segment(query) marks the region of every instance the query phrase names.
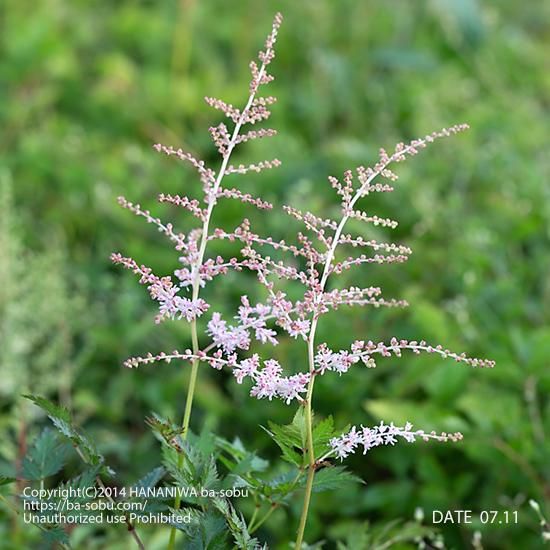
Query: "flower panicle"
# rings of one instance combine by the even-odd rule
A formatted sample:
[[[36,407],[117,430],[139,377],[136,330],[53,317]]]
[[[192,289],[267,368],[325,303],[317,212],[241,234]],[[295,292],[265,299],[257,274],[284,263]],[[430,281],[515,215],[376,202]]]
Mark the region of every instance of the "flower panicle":
[[[280,166],[281,164],[280,160],[276,159],[271,160],[261,161],[256,164],[252,164],[246,165],[241,164],[237,166],[229,165],[226,170],[226,174],[245,174],[248,172],[254,172],[258,173],[263,170],[275,168]]]
[[[201,221],[205,220],[207,214],[206,210],[201,208],[198,199],[191,199],[186,196],[175,195],[160,193],[158,196],[158,201],[161,203],[169,203],[180,207],[185,209]]]
[[[170,363],[175,360],[181,360],[189,362],[198,360],[206,363],[218,370],[227,367],[231,369],[238,384],[241,384],[247,377],[253,382],[250,392],[251,397],[270,400],[277,398],[288,404],[295,400],[299,402],[304,401],[302,395],[307,392],[307,386],[311,373],[299,373],[288,376],[282,376],[283,369],[277,360],[268,359],[262,362],[257,353],[238,362],[235,352],[224,358],[221,350],[209,356],[205,350],[195,354],[189,348],[183,352],[176,350],[169,353],[162,352],[155,355],[149,352],[147,355],[128,358],[123,365],[128,368],[136,368],[142,365],[152,364],[160,362]]]
[[[269,108],[276,102],[276,98],[269,95],[261,97],[257,94],[259,87],[271,81],[273,77],[267,74],[267,68],[275,57],[274,47],[283,17],[277,14],[265,43],[265,49],[259,55],[259,64],[254,64],[249,97],[244,107],[240,109],[220,99],[209,97],[204,98],[209,105],[223,112],[234,124],[232,130],[223,122],[209,128],[212,140],[222,158],[220,169],[215,171],[193,154],[177,147],[157,143],[153,146],[156,151],[190,164],[199,174],[206,206],[202,205],[200,200],[186,196],[161,193],[158,197],[159,202],[171,204],[185,209],[200,222],[201,228],[190,231],[187,236],[175,231],[171,223],[165,223],[148,210],[121,197],[118,204],[153,224],[175,244],[175,248],[183,253],[179,259],[182,266],[174,271],[173,276],[179,280],[179,284],[173,282],[171,277],[156,277],[148,267],[138,265],[131,259],[115,253],[112,257],[114,262],[122,265],[141,275],[141,282],[147,285],[151,296],[159,303],[159,314],[156,318],[157,323],[165,319],[185,319],[191,323],[208,310],[208,304],[198,297],[198,290],[215,277],[226,274],[229,269],[241,270],[245,263],[234,258],[226,260],[220,257],[206,258],[206,245],[211,239],[209,227],[214,207],[220,198],[235,199],[263,210],[273,209],[271,203],[236,188],[222,185],[224,177],[233,174],[242,174],[276,168],[281,164],[277,158],[248,164],[229,164],[234,148],[251,140],[275,136],[277,132],[271,128],[261,128],[240,132],[244,125],[258,123],[268,119],[271,114]],[[180,294],[180,290],[192,287],[193,299]],[[238,233],[225,233],[224,237],[234,240],[240,237]]]
[[[130,270],[136,274],[140,275],[140,284],[146,285],[152,299],[158,302],[159,306],[159,314],[154,318],[157,324],[166,319],[180,319],[184,318],[189,322],[193,321],[204,314],[209,308],[209,304],[200,298],[193,300],[180,295],[180,287],[174,284],[170,276],[160,277],[154,274],[151,269],[143,265],[139,265],[132,258],[123,256],[119,253],[114,253],[110,256],[113,263],[120,265]]]
[[[380,149],[378,162],[369,167],[361,166],[356,168],[355,173],[351,170],[346,170],[343,175],[343,182],[333,176],[328,177],[330,184],[341,200],[342,211],[344,215],[377,225],[394,228],[397,226],[397,222],[390,219],[385,219],[370,215],[354,207],[359,198],[365,197],[374,192],[391,192],[395,189],[392,184],[398,180],[398,175],[389,168],[391,164],[404,161],[407,157],[416,155],[421,150],[438,139],[454,135],[469,128],[468,124],[459,124],[436,131],[421,138],[413,140],[406,144],[401,142],[396,145],[394,151],[390,156],[384,148]],[[383,178],[385,182],[375,182],[375,178]]]
[[[378,366],[375,357],[401,357],[404,352],[436,354],[473,367],[493,368],[494,361],[472,357],[421,341],[392,338],[389,343],[355,340],[349,349],[333,351],[326,342],[315,347],[315,331],[321,316],[342,306],[408,307],[407,301],[383,297],[381,288],[375,286],[334,288],[332,282],[349,269],[366,264],[391,264],[406,262],[413,251],[408,246],[371,238],[382,229],[397,227],[398,221],[366,211],[360,203],[372,194],[393,192],[398,178],[392,166],[413,156],[435,140],[462,132],[469,127],[465,124],[454,125],[405,143],[398,143],[391,152],[381,149],[374,165],[345,170],[340,177],[329,176],[328,180],[340,201],[337,219],[327,218],[289,206],[284,207],[284,212],[305,226],[290,242],[256,234],[246,219],[232,231],[210,227],[212,211],[220,198],[235,199],[263,210],[272,209],[270,202],[225,185],[223,179],[232,174],[245,174],[279,167],[281,163],[277,158],[245,164],[232,160],[233,150],[250,141],[275,136],[277,130],[255,126],[269,119],[276,97],[259,94],[260,89],[275,78],[267,71],[275,56],[275,46],[283,17],[276,13],[271,30],[257,59],[250,63],[251,78],[248,101],[241,108],[216,97],[204,97],[208,105],[225,115],[225,120],[209,128],[210,137],[222,160],[217,172],[192,154],[171,146],[156,144],[155,150],[190,164],[199,174],[204,194],[203,200],[177,195],[161,194],[158,201],[182,207],[199,220],[200,228],[183,235],[139,205],[120,198],[120,205],[154,225],[172,241],[181,253],[179,268],[171,276],[159,277],[149,268],[119,254],[113,254],[112,260],[136,273],[160,308],[156,322],[166,319],[185,319],[193,324],[193,349],[131,358],[124,363],[128,367],[177,360],[192,362],[194,370],[201,361],[216,369],[229,368],[238,383],[250,382],[250,395],[258,399],[280,399],[289,404],[297,400],[311,410],[311,396],[305,397],[315,377],[330,372],[345,375],[353,365],[361,363],[370,369]],[[199,297],[199,289],[215,277],[244,268],[254,271],[268,296],[263,303],[251,304],[247,296],[242,296],[237,315],[230,322],[214,311],[205,325],[210,343],[201,349],[195,321],[209,310],[209,304]],[[402,427],[382,423],[372,428],[361,426],[330,440],[328,455],[343,459],[362,445],[364,453],[376,446],[393,445],[401,438],[408,442],[417,440],[459,441],[463,435],[414,430],[409,421]],[[293,338],[309,342],[309,372],[285,373],[282,365],[274,358],[262,359],[254,352],[253,343],[277,346],[280,332],[280,328]],[[240,243],[242,259],[205,256],[206,244],[217,239]],[[303,286],[303,295],[292,299],[277,286],[282,281],[296,281]],[[368,223],[369,237],[344,231],[350,219]],[[190,290],[192,298],[183,295]]]
[[[265,70],[271,63],[275,56],[275,48],[274,48],[283,19],[282,13],[277,12],[274,18],[271,31],[265,42],[265,49],[260,51],[258,55],[258,59],[261,64],[259,68],[257,61],[251,61],[250,65],[251,75],[252,76],[249,89],[251,94],[255,94],[260,86],[273,81],[274,77]]]
[[[258,197],[255,197],[248,193],[244,193],[236,188],[220,188],[217,194],[217,198],[218,197],[230,198],[239,200],[244,203],[252,204],[253,205],[260,210],[269,210],[273,209],[273,205],[269,202],[262,199]]]
[[[325,295],[324,288],[329,276],[337,276],[353,267],[365,264],[400,263],[407,261],[412,251],[409,246],[369,239],[343,232],[346,222],[351,219],[363,221],[376,226],[394,228],[398,226],[398,221],[368,213],[357,206],[359,200],[373,192],[391,192],[398,175],[389,169],[392,163],[400,162],[415,154],[437,139],[458,133],[468,128],[467,124],[459,124],[432,133],[408,143],[398,143],[390,155],[384,149],[380,149],[378,162],[370,167],[359,166],[355,171],[345,170],[341,181],[332,175],[328,180],[341,199],[341,220],[324,219],[308,211],[304,212],[290,206],[283,207],[286,213],[302,223],[320,244],[318,249],[306,235],[297,232],[297,245],[258,236],[251,231],[249,225],[243,227],[238,237],[246,243],[242,251],[247,260],[247,266],[256,271],[260,282],[272,293],[276,279],[297,280],[306,287],[303,303],[306,310],[318,316],[340,305],[405,307],[409,304],[404,300],[378,298],[371,296],[366,298]],[[257,248],[267,245],[274,249],[290,252],[305,263],[305,268],[296,262],[290,263],[284,260],[276,260]],[[357,249],[372,249],[372,254],[361,253],[337,258],[340,248]],[[378,177],[385,181],[375,181]]]
[[[365,454],[373,448],[378,446],[389,445],[395,445],[400,438],[409,443],[415,442],[417,438],[426,441],[433,440],[443,442],[457,442],[463,439],[462,433],[458,432],[450,433],[444,432],[438,433],[434,431],[428,432],[421,430],[413,430],[413,426],[409,421],[403,427],[395,426],[393,422],[388,425],[381,421],[379,425],[372,427],[366,427],[361,425],[359,429],[354,425],[348,432],[330,440],[329,445],[331,449],[331,453],[341,460],[356,452],[361,445],[363,448],[363,454]]]
[[[439,345],[433,346],[423,341],[414,341],[391,339],[390,343],[356,340],[349,349],[335,352],[324,343],[318,346],[314,359],[314,370],[308,373],[299,372],[290,376],[283,376],[283,367],[272,358],[263,362],[263,369],[257,353],[241,360],[238,356],[239,351],[249,351],[253,340],[266,344],[278,345],[277,333],[268,324],[271,320],[292,334],[292,325],[295,337],[308,335],[309,321],[299,314],[303,311],[303,304],[296,308],[280,293],[263,304],[251,305],[247,297],[243,296],[234,324],[227,323],[218,312],[214,313],[207,325],[207,333],[213,342],[197,355],[188,350],[184,353],[175,352],[128,359],[124,365],[131,367],[162,361],[170,362],[174,359],[192,360],[197,359],[210,364],[214,368],[230,367],[239,385],[248,377],[253,383],[250,394],[259,399],[280,398],[288,404],[295,399],[301,401],[310,377],[314,375],[322,375],[329,371],[341,375],[347,373],[352,366],[361,362],[368,368],[375,368],[377,364],[373,356],[378,354],[384,357],[401,357],[402,351],[409,350],[417,354],[423,352],[432,353],[464,363],[472,367],[489,368],[495,367],[493,361],[474,358],[452,352]],[[349,293],[357,292],[373,298],[379,295],[380,289],[376,287],[365,289],[352,289]]]
[[[282,15],[278,12],[274,18],[271,31],[265,42],[265,49],[259,52],[257,61],[250,61],[251,78],[249,89],[250,97],[245,107],[241,109],[221,99],[209,96],[205,96],[205,102],[213,108],[220,111],[238,127],[248,124],[253,125],[266,120],[271,116],[270,106],[277,102],[277,98],[273,96],[257,96],[260,87],[273,81],[274,77],[266,71],[275,56],[275,45],[282,21]],[[239,144],[255,139],[274,136],[277,132],[273,129],[264,129],[252,130],[240,135],[235,131],[232,136],[223,123],[215,127],[210,128],[211,137],[218,150],[223,157],[229,154],[233,148]],[[252,166],[250,170],[257,171],[265,167],[269,168],[279,166],[280,162],[276,159],[272,161],[268,161]],[[246,171],[244,167],[237,173],[242,173]]]
[[[317,374],[323,374],[327,371],[333,371],[341,374],[347,372],[351,365],[362,362],[369,368],[376,367],[376,362],[372,356],[377,354],[383,357],[401,357],[403,351],[408,350],[416,354],[425,353],[438,355],[445,359],[449,358],[459,363],[464,363],[475,368],[491,368],[495,367],[495,361],[470,357],[463,353],[458,354],[447,349],[440,345],[433,346],[424,341],[410,341],[403,339],[399,340],[394,337],[389,343],[357,340],[351,344],[351,351],[343,350],[336,352],[332,351],[326,344],[319,345],[314,361]]]
[[[129,201],[124,196],[119,196],[117,200],[119,205],[132,212],[136,215],[145,218],[147,222],[156,225],[159,231],[166,235],[175,245],[176,250],[186,250],[187,247],[185,235],[183,233],[175,232],[172,223],[163,223],[160,218],[153,216],[150,211],[141,207],[140,204],[135,204]]]
[[[210,258],[204,261],[199,267],[198,274],[199,286],[202,288],[206,286],[206,282],[212,281],[216,277],[222,275],[226,275],[230,269],[241,272],[245,264],[234,257],[226,259],[219,255],[215,258]],[[186,267],[176,269],[174,273],[179,280],[179,285],[183,288],[192,286],[194,278],[193,270]],[[187,257],[182,256],[179,261],[190,266],[192,262],[188,261]]]
[[[376,308],[383,307],[400,307],[404,308],[409,306],[409,303],[405,300],[388,299],[381,297],[381,289],[377,287],[357,288],[359,287],[351,287],[342,289],[334,289],[328,292],[324,292],[320,301],[318,311],[320,313],[326,313],[331,309],[336,310],[341,306],[372,306]]]
[[[191,153],[183,151],[181,148],[175,148],[172,146],[168,146],[158,143],[153,145],[153,147],[157,152],[161,152],[169,156],[174,156],[183,161],[190,163],[199,173],[201,182],[203,183],[203,189],[207,192],[215,185],[216,177],[215,171],[206,166],[205,162],[194,157]]]

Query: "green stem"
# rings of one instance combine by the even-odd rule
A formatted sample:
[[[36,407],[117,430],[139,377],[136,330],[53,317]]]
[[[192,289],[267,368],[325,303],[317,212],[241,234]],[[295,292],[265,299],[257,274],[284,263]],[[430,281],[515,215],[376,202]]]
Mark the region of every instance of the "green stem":
[[[252,526],[253,526],[259,512],[261,506],[260,503],[259,504],[255,498],[255,509],[251,518],[249,522],[248,527],[249,533]]]
[[[209,202],[204,217],[200,243],[196,260],[193,267],[192,296],[193,303],[198,299],[200,288],[200,267],[203,262],[208,241],[209,229],[212,214],[216,201],[216,196],[226,172],[233,150],[237,144],[237,140],[241,127],[245,123],[248,112],[252,105],[257,91],[253,91],[249,96],[247,103],[234,129],[211,193],[212,197]],[[193,360],[190,380],[186,398],[186,402],[182,426],[183,430],[182,439],[186,438],[188,433],[194,395],[198,373],[199,360]],[[195,320],[191,324],[191,332],[194,355],[198,355],[199,350],[197,324]],[[174,550],[175,546],[176,528],[172,527],[168,544],[167,550]],[[264,61],[257,76],[260,82],[265,72],[266,66]],[[184,463],[184,454],[180,453],[178,460],[178,468],[182,467]],[[174,503],[174,508],[178,509],[181,503],[181,498],[178,494]]]
[[[314,362],[315,338],[316,330],[319,317],[314,315],[308,339],[308,359],[310,375],[306,400],[306,413],[305,417],[307,430],[307,447],[309,459],[308,474],[302,511],[295,548],[295,550],[301,550],[311,495],[316,466],[312,432],[313,427],[312,403],[314,380],[316,375]],[[328,251],[320,281],[320,290],[315,300],[320,300],[330,275],[330,269],[343,231],[346,224],[350,217],[350,213],[345,213],[341,219],[337,227],[330,247]],[[363,189],[368,186],[373,179],[377,176],[379,172],[374,172],[355,194],[349,204],[348,210],[352,212],[355,205],[362,195]],[[385,167],[389,162],[384,165]]]
[[[314,316],[312,322],[310,332],[308,338],[308,360],[310,375],[306,400],[306,412],[305,416],[307,431],[307,447],[309,460],[308,473],[306,484],[305,493],[300,522],[295,546],[295,550],[301,550],[311,496],[312,489],[315,472],[315,456],[312,433],[313,429],[312,406],[313,389],[315,377],[315,367],[314,363],[315,347],[315,337],[318,320],[319,318]],[[320,283],[321,290],[317,298],[320,298],[326,286],[328,278],[330,274],[330,269],[341,234],[349,218],[349,214],[345,214],[342,218],[335,232],[332,243],[328,251]],[[361,195],[357,192],[350,203],[351,210]]]
[[[252,521],[249,529],[249,533],[252,534],[268,519],[278,506],[277,504],[272,504],[270,508],[264,516],[253,525]]]
[[[182,439],[185,440],[188,435],[194,395],[198,374],[199,360],[193,360],[192,365],[186,399],[184,414],[182,425]],[[199,352],[197,325],[196,320],[191,321],[191,332],[193,351],[195,355]],[[175,549],[176,528],[172,527],[170,534],[168,545],[168,549],[171,550]],[[174,505],[175,510],[179,509],[181,502],[181,494],[178,492],[175,498]],[[184,462],[184,452],[178,454],[178,469],[182,469]]]
[[[182,437],[185,440],[188,434],[195,389],[197,380],[199,362],[198,358],[192,362],[192,366],[186,399],[182,428],[183,428]],[[196,320],[191,321],[191,333],[193,353],[197,355],[199,351],[197,324]],[[179,459],[183,461],[183,454],[179,454]]]
[[[313,438],[313,425],[312,402],[315,377],[314,356],[314,342],[317,323],[316,318],[312,323],[312,325],[308,340],[308,358],[310,373],[310,379],[308,385],[305,407],[305,417],[307,433],[308,473],[301,515],[295,547],[295,550],[301,550],[311,497],[312,490],[316,466],[314,445]]]

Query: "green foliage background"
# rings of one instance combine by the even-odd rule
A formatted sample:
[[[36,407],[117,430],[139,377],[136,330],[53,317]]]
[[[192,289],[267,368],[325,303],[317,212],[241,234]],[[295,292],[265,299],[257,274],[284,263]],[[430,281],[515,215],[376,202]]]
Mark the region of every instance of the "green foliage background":
[[[403,265],[349,272],[350,282],[382,285],[386,295],[408,299],[412,306],[405,312],[340,311],[321,324],[320,335],[337,348],[357,339],[422,338],[498,361],[496,370],[475,370],[426,357],[383,360],[375,371],[356,368],[342,378],[326,377],[317,384],[315,409],[321,417],[333,413],[337,425],[409,420],[428,429],[464,431],[465,442],[455,445],[402,445],[353,458],[349,465],[368,485],[315,496],[306,538],[333,541],[360,523],[412,517],[416,507],[432,509],[519,510],[519,525],[448,525],[442,529],[449,547],[469,548],[474,528],[481,530],[485,548],[538,548],[539,528],[526,503],[529,498],[550,502],[550,363],[550,159],[548,155],[550,6],[547,2],[436,0],[423,2],[363,0],[165,1],[4,0],[0,6],[0,180],[5,191],[2,206],[0,449],[4,462],[16,461],[22,429],[30,439],[38,434],[43,418],[18,395],[35,390],[66,402],[128,485],[157,465],[161,450],[143,420],[153,410],[177,420],[183,411],[186,368],[173,364],[128,371],[119,366],[128,355],[185,347],[189,338],[184,323],[153,325],[154,307],[132,276],[110,266],[109,253],[117,249],[167,274],[178,260],[161,236],[115,204],[118,194],[147,206],[187,230],[189,220],[155,202],[157,192],[193,194],[198,186],[193,172],[153,152],[150,144],[160,142],[185,147],[210,162],[217,160],[206,129],[220,118],[201,99],[209,94],[239,105],[246,98],[249,62],[262,44],[275,10],[285,14],[270,92],[279,98],[270,121],[280,136],[249,146],[243,159],[281,158],[282,169],[241,179],[243,188],[274,202],[330,214],[336,203],[325,177],[376,159],[378,149],[466,120],[471,131],[437,144],[397,168],[401,178],[393,195],[375,200],[371,211],[400,220],[397,231],[373,233],[412,246],[415,254]],[[258,424],[289,423],[295,410],[279,404],[253,401],[229,376],[203,368],[193,425],[217,431],[229,438],[237,434],[264,457],[277,457],[277,449]],[[215,224],[231,228],[245,214],[265,233],[290,240],[297,229],[281,212],[260,216],[238,203],[220,206]],[[230,312],[242,292],[255,295],[254,279],[238,274],[222,278],[206,292],[217,307]],[[271,544],[292,536],[299,511],[298,502],[288,513],[276,512],[259,537]],[[285,340],[276,353],[289,368],[302,368],[305,353],[302,344]],[[124,548],[124,532],[119,539],[86,538],[86,548]],[[15,527],[7,510],[0,509],[3,537]],[[148,530],[150,548],[162,547],[166,534]]]

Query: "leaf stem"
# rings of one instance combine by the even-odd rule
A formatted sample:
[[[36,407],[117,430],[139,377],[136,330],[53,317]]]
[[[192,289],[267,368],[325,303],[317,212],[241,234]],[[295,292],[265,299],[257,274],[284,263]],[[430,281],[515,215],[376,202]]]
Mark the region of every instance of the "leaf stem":
[[[277,503],[273,503],[268,510],[265,515],[254,524],[252,524],[252,521],[249,529],[249,533],[252,534],[270,517],[273,512],[277,509],[278,505]]]
[[[258,503],[257,498],[256,495],[254,499],[255,501],[255,508],[252,516],[249,522],[248,527],[249,533],[256,520],[258,514],[261,506],[259,502]]]

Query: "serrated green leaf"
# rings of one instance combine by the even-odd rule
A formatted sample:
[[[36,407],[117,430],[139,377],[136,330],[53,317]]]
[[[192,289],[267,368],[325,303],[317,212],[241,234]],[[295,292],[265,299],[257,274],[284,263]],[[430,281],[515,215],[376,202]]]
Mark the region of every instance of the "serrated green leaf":
[[[215,458],[213,456],[204,462],[204,464],[199,473],[200,477],[201,487],[206,489],[213,488],[219,480]]]
[[[155,487],[164,476],[167,470],[161,466],[156,468],[155,468],[139,480],[133,487],[133,489],[146,489],[150,488]]]
[[[101,473],[105,475],[112,476],[114,472],[108,467],[104,465],[104,457],[99,453],[91,440],[73,425],[70,413],[66,408],[59,406],[40,396],[28,394],[23,396],[33,402],[43,410],[58,429],[60,433],[72,441],[73,445],[77,447],[80,451],[82,459],[88,464],[92,466],[100,466]]]
[[[214,454],[216,450],[217,444],[217,438],[213,432],[209,429],[205,429],[197,436],[193,435],[195,434],[189,433],[187,439],[190,441],[192,441],[195,448],[204,457],[208,457]]]
[[[259,541],[251,536],[248,530],[246,523],[241,515],[239,515],[230,503],[230,502],[224,499],[216,498],[212,501],[217,509],[224,517],[229,527],[235,543],[238,548],[245,550],[256,550],[259,546]]]
[[[259,490],[261,494],[269,498],[274,497],[278,497],[278,500],[282,500],[298,488],[301,487],[298,476],[299,472],[298,470],[291,470],[273,479],[267,483],[260,486]]]
[[[95,485],[99,467],[87,469],[78,476],[67,481],[61,484],[56,487],[56,495],[50,498],[41,499],[36,497],[22,495],[21,499],[30,504],[33,510],[42,510],[40,511],[32,511],[33,515],[40,517],[44,521],[48,523],[54,523],[56,514],[64,512],[57,510],[57,504],[67,499],[64,495],[70,494],[70,500],[72,504],[83,504],[92,500],[92,496],[88,497],[86,494],[86,489]],[[83,515],[88,513],[95,514],[96,512],[91,510],[87,510],[83,507],[77,512]],[[45,509],[40,506],[39,503],[47,503],[48,507]]]
[[[178,459],[178,454],[172,449],[165,446],[163,463],[167,470],[174,479],[178,486],[196,488],[200,494],[202,489],[218,489],[220,485],[220,481],[214,456],[203,456],[201,452],[190,441],[182,441],[182,451],[187,458],[181,463]],[[188,501],[196,502],[198,499],[187,499]]]
[[[229,472],[225,480],[225,486],[241,486],[249,484],[247,478],[255,471],[253,467],[254,457],[249,455],[235,464],[231,464]]]
[[[48,548],[56,548],[58,544],[63,544],[69,547],[70,543],[69,536],[61,526],[56,525],[52,527],[46,528],[42,531],[43,533],[43,540]]]
[[[241,475],[245,473],[265,471],[269,465],[269,461],[263,459],[259,457],[253,452],[247,451],[244,447],[241,441],[237,437],[232,443],[226,440],[218,437],[216,442],[217,447],[230,456],[227,458],[222,454],[218,459],[226,465],[233,475]]]
[[[175,528],[185,533],[190,538],[194,538],[198,530],[199,530],[203,515],[200,511],[194,508],[186,508],[178,509],[170,508],[169,511],[172,516],[182,518],[182,521],[170,521],[169,524]]]
[[[281,426],[272,422],[268,422],[269,429],[262,427],[278,445],[282,452],[282,458],[288,462],[297,466],[301,466],[304,461],[305,438],[308,439],[304,432],[306,425],[302,422],[303,418],[297,412],[291,424],[285,426]]]
[[[231,453],[233,455],[229,457],[224,452],[217,457],[219,462],[227,468],[228,472],[223,481],[223,488],[242,487],[256,487],[260,482],[256,474],[266,470],[269,463],[253,453],[245,452]]]
[[[48,415],[56,418],[65,422],[70,423],[71,421],[71,417],[70,413],[67,408],[55,404],[49,400],[41,396],[36,395],[32,394],[24,394],[21,396],[32,401],[38,406],[44,410]]]
[[[314,449],[316,460],[327,453],[329,440],[336,435],[334,429],[334,423],[331,415],[317,424],[313,429],[313,439]]]
[[[227,542],[227,525],[222,515],[218,513],[211,511],[204,513],[191,508],[177,510],[169,509],[174,516],[184,518],[184,521],[176,522],[170,522],[174,527],[185,534],[185,539],[183,547],[187,550],[223,550],[228,547]]]
[[[303,449],[301,435],[299,431],[292,425],[282,426],[273,423],[269,420],[268,424],[269,428],[268,433],[279,443],[281,443],[291,448],[297,448],[301,450]]]
[[[213,550],[216,548],[227,548],[227,525],[225,520],[221,515],[208,512],[203,517],[201,524],[201,528],[203,535],[204,547]]]
[[[89,468],[77,476],[61,484],[57,488],[61,494],[65,491],[71,491],[74,496],[70,498],[74,502],[86,502],[92,499],[86,495],[85,489],[91,487],[95,487],[99,470],[98,468]],[[61,497],[57,497],[58,501]]]
[[[307,425],[305,417],[305,412],[303,407],[299,407],[294,416],[291,426],[293,426],[300,435],[301,445],[302,448],[305,448],[307,444]],[[313,412],[312,415],[313,418]]]
[[[65,408],[57,405],[43,397],[30,394],[25,394],[23,397],[32,401],[45,412],[62,434],[70,438],[73,436],[73,432],[71,424],[71,416],[69,411]]]
[[[60,442],[56,433],[49,429],[45,429],[37,438],[23,460],[23,476],[28,480],[40,480],[50,476],[54,475],[62,469],[65,464],[70,448],[66,443]]]
[[[364,483],[361,479],[351,473],[342,466],[329,466],[316,472],[313,483],[313,492],[319,492],[333,490],[341,487],[346,484],[359,483]]]
[[[273,433],[269,434],[274,436],[273,438],[281,450],[282,452],[281,458],[286,461],[292,464],[297,466],[301,466],[303,462],[303,456],[298,453],[291,447],[282,443]]]

